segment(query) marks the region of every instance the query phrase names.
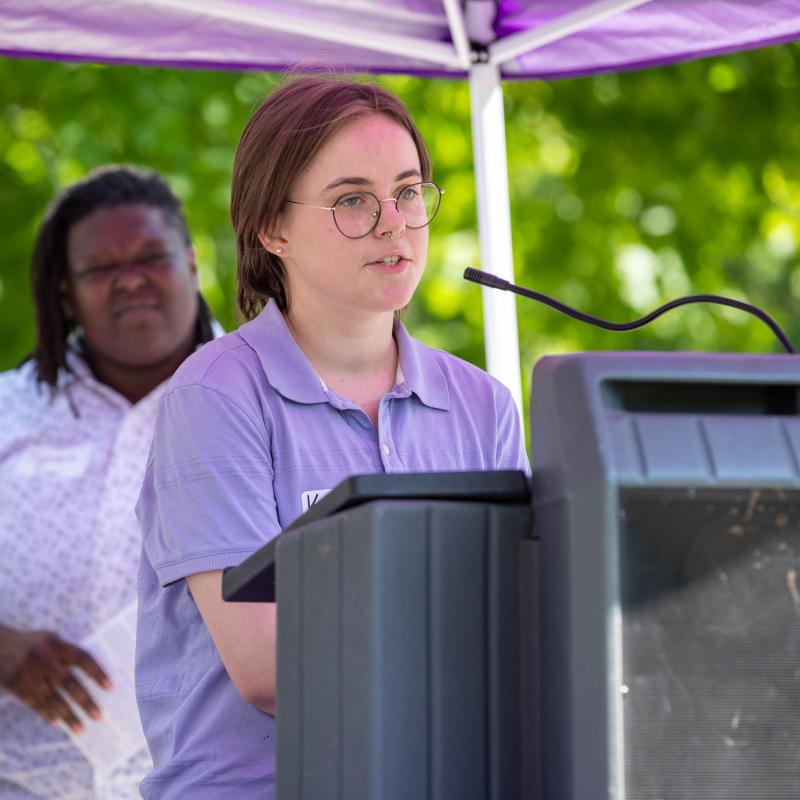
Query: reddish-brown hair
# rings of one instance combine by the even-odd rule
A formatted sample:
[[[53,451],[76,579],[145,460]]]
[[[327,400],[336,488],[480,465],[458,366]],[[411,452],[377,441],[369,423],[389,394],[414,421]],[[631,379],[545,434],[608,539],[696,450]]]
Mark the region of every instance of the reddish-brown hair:
[[[262,247],[258,237],[261,232],[269,234],[283,210],[295,180],[330,137],[351,120],[371,114],[383,114],[404,127],[412,137],[419,155],[422,179],[431,180],[431,161],[427,147],[403,103],[395,96],[380,86],[317,76],[290,79],[268,96],[251,117],[241,137],[234,160],[231,195],[231,217],[237,240],[237,304],[240,315],[245,321],[254,318],[272,297],[283,313],[289,310],[289,300],[282,259]]]

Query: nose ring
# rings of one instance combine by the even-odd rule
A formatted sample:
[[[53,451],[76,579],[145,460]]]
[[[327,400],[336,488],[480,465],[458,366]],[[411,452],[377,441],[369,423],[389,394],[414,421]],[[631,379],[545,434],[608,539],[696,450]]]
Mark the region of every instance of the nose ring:
[[[393,240],[394,238],[394,232],[390,230],[388,230],[383,232],[382,236],[389,239],[389,240]]]

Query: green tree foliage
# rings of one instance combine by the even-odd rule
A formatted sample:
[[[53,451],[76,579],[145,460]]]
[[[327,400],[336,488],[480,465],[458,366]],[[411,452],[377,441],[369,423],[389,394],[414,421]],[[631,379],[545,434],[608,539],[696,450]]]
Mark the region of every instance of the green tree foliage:
[[[4,344],[0,358],[0,368],[12,366],[31,350],[34,337],[29,289],[29,265],[33,241],[46,206],[56,191],[99,165],[111,162],[134,163],[159,170],[166,176],[185,205],[199,261],[201,288],[225,327],[233,327],[235,252],[228,212],[231,162],[236,143],[250,112],[278,79],[271,75],[66,64],[0,58],[0,215],[3,246],[0,268],[0,335]]]
[[[747,299],[774,313],[794,338],[800,341],[800,322],[795,321],[793,297],[800,288],[797,245],[800,240],[800,47],[796,44],[635,73],[608,74],[551,83],[520,81],[505,85],[515,269],[518,281],[595,314],[622,321],[641,315],[662,302],[686,293],[716,292]],[[233,310],[235,254],[228,214],[229,179],[234,147],[251,110],[278,79],[274,75],[64,64],[0,58],[0,221],[3,245],[0,263],[0,368],[12,367],[32,348],[33,332],[28,280],[31,245],[43,211],[54,192],[102,163],[124,161],[153,167],[166,174],[186,206],[201,265],[201,286],[219,319],[229,328],[235,325]],[[436,180],[448,190],[434,225],[428,273],[406,320],[417,336],[482,365],[480,289],[460,279],[465,265],[479,265],[467,84],[463,82],[392,76],[380,80],[404,98],[431,146]],[[767,327],[738,311],[700,307],[679,308],[638,334],[612,334],[588,328],[530,301],[518,300],[524,374],[541,354],[582,349],[665,349],[779,351]]]

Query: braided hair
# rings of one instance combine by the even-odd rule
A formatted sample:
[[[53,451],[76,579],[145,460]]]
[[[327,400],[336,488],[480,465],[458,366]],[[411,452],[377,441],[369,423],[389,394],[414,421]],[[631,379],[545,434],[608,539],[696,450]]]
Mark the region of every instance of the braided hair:
[[[37,379],[55,389],[60,369],[69,369],[66,359],[68,337],[76,325],[65,313],[62,301],[61,287],[68,274],[67,245],[69,232],[74,225],[98,209],[130,204],[144,205],[160,209],[166,220],[182,234],[187,245],[191,244],[188,226],[179,201],[165,180],[155,172],[128,165],[110,165],[95,170],[82,180],[71,185],[58,194],[49,207],[36,237],[31,266],[31,277],[36,320],[36,345],[30,358],[35,362]],[[211,313],[203,298],[199,296],[197,320],[195,326],[195,346],[214,339],[211,323]]]

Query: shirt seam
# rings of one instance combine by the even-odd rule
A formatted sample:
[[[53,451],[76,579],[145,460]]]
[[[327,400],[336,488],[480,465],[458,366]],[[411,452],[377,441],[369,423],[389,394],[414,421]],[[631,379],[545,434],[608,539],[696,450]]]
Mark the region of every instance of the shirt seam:
[[[183,389],[194,388],[198,388],[212,392],[216,395],[225,400],[243,414],[252,425],[258,427],[264,424],[264,419],[260,422],[253,419],[248,412],[239,405],[235,400],[216,388],[194,380],[192,383],[184,383],[170,389],[164,393],[163,398],[165,399]],[[264,426],[269,433],[269,428]]]
[[[205,552],[188,555],[181,558],[162,562],[152,565],[157,575],[159,571],[167,568],[177,566],[202,559],[226,557],[232,555],[243,555],[248,558],[255,550],[237,548],[210,552]]]

